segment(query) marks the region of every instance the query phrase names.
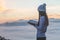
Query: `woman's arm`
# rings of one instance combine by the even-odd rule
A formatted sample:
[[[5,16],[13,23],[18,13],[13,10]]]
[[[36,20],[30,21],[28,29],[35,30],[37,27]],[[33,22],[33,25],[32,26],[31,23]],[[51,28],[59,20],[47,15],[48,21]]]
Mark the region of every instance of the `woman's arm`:
[[[28,22],[29,24],[35,26],[35,24],[33,23]]]
[[[37,21],[31,20],[27,22],[30,23],[28,24],[35,26],[37,25]]]

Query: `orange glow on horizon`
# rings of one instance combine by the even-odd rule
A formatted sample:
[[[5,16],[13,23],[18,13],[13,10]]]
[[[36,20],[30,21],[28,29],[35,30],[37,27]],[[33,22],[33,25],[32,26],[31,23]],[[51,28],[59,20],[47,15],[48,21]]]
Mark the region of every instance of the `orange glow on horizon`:
[[[28,10],[23,9],[25,10],[21,9],[23,10],[20,9],[19,11],[13,9],[9,9],[7,10],[6,10],[1,13],[0,14],[0,23],[3,23],[9,21],[15,21],[21,19],[27,20],[34,19],[38,19],[38,13],[36,9],[31,9],[33,10],[29,9],[30,10],[26,9]],[[48,14],[48,18],[60,18],[60,15],[50,14]],[[28,11],[28,12],[27,13],[27,11]]]
[[[0,23],[3,23],[9,21],[15,21],[21,19],[27,20],[34,19],[38,19],[38,15],[36,16],[29,17],[25,17],[19,18],[19,17],[7,18],[1,18],[0,16]],[[56,15],[48,15],[48,18],[60,18],[60,16]]]

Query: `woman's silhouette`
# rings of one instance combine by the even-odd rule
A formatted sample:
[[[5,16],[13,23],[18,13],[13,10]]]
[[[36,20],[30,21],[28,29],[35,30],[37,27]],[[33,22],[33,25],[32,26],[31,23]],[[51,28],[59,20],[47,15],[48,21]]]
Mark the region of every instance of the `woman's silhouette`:
[[[30,24],[34,26],[35,28],[36,26],[37,32],[37,38],[35,39],[40,40],[46,40],[46,35],[45,35],[47,28],[48,24],[49,26],[48,18],[46,12],[46,4],[44,3],[38,7],[39,16],[38,23],[39,24],[35,24],[31,22],[27,22]]]

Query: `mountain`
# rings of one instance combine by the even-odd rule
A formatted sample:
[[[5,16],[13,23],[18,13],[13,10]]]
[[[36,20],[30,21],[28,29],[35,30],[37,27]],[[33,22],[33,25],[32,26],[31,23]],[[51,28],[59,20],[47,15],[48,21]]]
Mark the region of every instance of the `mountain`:
[[[60,22],[60,19],[50,18],[49,21],[52,22]]]
[[[0,24],[0,26],[24,26],[28,25],[27,21],[28,23],[28,20],[22,20],[24,19],[20,20],[19,20],[11,22],[6,22],[2,24]]]
[[[6,22],[2,24],[0,24],[0,26],[24,26],[28,25],[27,21],[28,23],[28,20],[25,20],[21,19],[16,21],[10,22]],[[51,18],[50,17],[49,22],[60,22],[60,19]],[[38,20],[37,19],[37,21],[38,21]]]

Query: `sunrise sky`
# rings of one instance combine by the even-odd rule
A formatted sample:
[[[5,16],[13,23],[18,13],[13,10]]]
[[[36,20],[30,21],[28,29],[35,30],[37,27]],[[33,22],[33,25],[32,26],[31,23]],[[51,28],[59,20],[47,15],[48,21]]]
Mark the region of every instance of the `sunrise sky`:
[[[0,23],[2,23],[8,21],[14,21],[20,19],[37,19],[38,17],[38,13],[37,8],[40,4],[44,3],[48,4],[47,5],[46,9],[47,7],[47,13],[50,19],[51,18],[60,18],[60,0],[0,0]]]

